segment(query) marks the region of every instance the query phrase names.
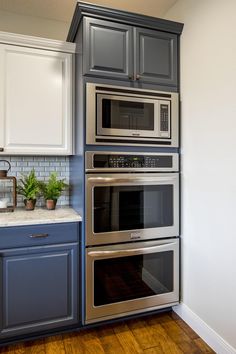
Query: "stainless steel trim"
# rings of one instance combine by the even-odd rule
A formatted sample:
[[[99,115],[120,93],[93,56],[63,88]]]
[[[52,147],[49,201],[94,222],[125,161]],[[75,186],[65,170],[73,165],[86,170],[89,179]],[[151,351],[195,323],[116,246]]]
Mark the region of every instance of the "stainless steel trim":
[[[103,246],[100,245],[98,246],[87,248],[87,254],[91,254],[89,253],[92,252],[91,255],[94,256],[92,253],[95,252],[107,252],[104,254],[108,254],[110,252],[116,251],[120,251],[122,252],[126,250],[130,251],[131,247],[133,251],[139,250],[140,249],[149,248],[149,253],[154,250],[152,249],[154,248],[165,247],[165,251],[171,247],[175,247],[179,242],[179,238],[177,237],[166,239],[147,241],[136,242],[136,243],[132,242],[119,244],[111,244]]]
[[[140,234],[140,240],[161,238],[168,237],[174,237],[179,235],[179,173],[161,173],[137,174],[122,173],[124,174],[103,174],[102,176],[99,174],[94,174],[86,175],[86,245],[110,244],[120,242],[129,242],[132,238],[132,234],[136,232]],[[93,189],[97,186],[133,185],[147,185],[152,184],[172,184],[173,188],[174,198],[173,203],[174,223],[172,226],[153,228],[143,229],[127,230],[115,232],[94,233],[93,226]]]
[[[132,254],[132,255],[141,254],[146,254],[151,252],[152,251],[166,250],[166,245],[170,245],[175,243],[168,243],[166,244],[156,246],[141,248],[135,248],[120,250],[113,250],[89,251],[88,254],[90,256],[98,258],[99,257],[105,258],[109,257],[110,259],[111,255],[113,259],[113,257],[117,257],[126,256]]]
[[[145,92],[145,97],[154,98],[152,97],[160,97],[160,95],[169,95],[176,94],[178,97],[178,93],[170,91],[162,91],[149,89],[137,88],[125,86],[111,85],[107,84],[93,83],[86,83],[87,87],[92,87],[95,91],[97,87],[99,88],[98,93],[103,93],[110,94],[112,89],[116,93],[117,91],[119,95],[127,96],[127,91],[129,95],[130,96],[137,97],[137,95],[144,96],[142,93]],[[147,94],[150,93],[150,95]],[[120,91],[122,90],[123,92]]]
[[[124,152],[102,151],[96,152],[94,151],[87,151],[85,154],[85,166],[86,172],[116,172],[123,171],[130,172],[128,171],[137,172],[175,172],[179,171],[179,158],[178,153],[157,153],[159,152],[154,153],[150,152],[151,153],[129,152]],[[102,155],[133,155],[154,156],[172,156],[172,160],[173,166],[170,168],[136,168],[94,168],[93,163],[93,158],[95,154]]]
[[[91,320],[85,320],[85,324],[88,324],[100,322],[117,318],[128,316],[145,312],[155,311],[156,310],[174,306],[179,304],[179,301],[174,301],[176,302],[167,303],[163,305],[156,306],[143,308],[143,309],[132,311],[127,311],[119,314],[115,314],[108,316],[106,316],[106,315],[99,318],[89,319]]]
[[[129,183],[129,185],[131,181],[136,182],[135,184],[137,184],[139,182],[144,182],[145,185],[147,181],[149,185],[151,181],[152,182],[156,182],[156,176],[146,176],[148,175],[142,176],[138,176],[140,177],[129,175],[131,176],[127,176],[127,178],[119,178],[114,176],[113,178],[109,177],[89,177],[89,182],[93,183],[94,182],[97,184],[112,183],[114,186],[114,184],[118,185],[117,184],[121,185]],[[166,182],[167,179],[164,177],[158,177],[158,183],[165,182]],[[170,176],[168,179],[168,181],[173,181],[175,180],[175,176]]]
[[[113,318],[117,316],[123,316],[128,313],[137,313],[140,311],[146,311],[157,308],[160,306],[167,306],[179,302],[179,239],[176,238],[169,241],[163,240],[141,242],[137,242],[136,246],[132,243],[95,247],[92,250],[88,248],[86,251],[86,324],[94,320],[99,321],[108,318]],[[131,252],[125,255],[130,256],[135,255],[135,250],[143,249],[143,253],[152,253],[169,251],[173,251],[174,258],[173,273],[173,292],[141,298],[99,306],[94,306],[94,290],[93,286],[94,282],[94,262],[101,257],[99,253],[103,251],[110,251],[108,252],[116,251],[121,253],[125,250],[129,250],[130,246],[134,252]],[[111,258],[117,257],[112,253],[108,256]],[[108,258],[107,253],[101,258]],[[146,248],[150,249],[147,252]]]
[[[169,92],[149,90],[110,85],[87,83],[86,86],[86,144],[100,145],[131,146],[135,143],[135,146],[163,146],[163,142],[168,143],[168,147],[178,147],[178,143],[179,109],[179,94],[175,92]],[[149,92],[153,95],[147,96],[145,94],[145,98],[149,98],[152,100],[155,98],[152,93],[156,93],[156,98],[162,100],[163,100],[163,97],[157,97],[163,94],[168,94],[172,97],[166,99],[171,100],[171,127],[170,138],[160,137],[162,138],[131,137],[133,136],[126,137],[118,136],[120,137],[106,136],[102,136],[102,139],[107,140],[107,142],[101,142],[97,141],[98,136],[96,130],[96,86],[100,88],[104,88],[104,90],[98,90],[99,94],[113,94],[105,88],[123,90],[123,92],[116,93],[120,96],[124,95],[123,96],[136,97],[139,95],[142,97],[142,92],[149,93]],[[126,142],[122,143],[122,140],[127,140],[127,139],[131,142],[129,143]],[[127,93],[127,91],[131,91],[134,93]],[[146,142],[145,144],[142,144],[142,140]],[[117,142],[118,139],[121,142]],[[154,140],[157,143],[153,143]],[[150,140],[150,144],[148,143]]]

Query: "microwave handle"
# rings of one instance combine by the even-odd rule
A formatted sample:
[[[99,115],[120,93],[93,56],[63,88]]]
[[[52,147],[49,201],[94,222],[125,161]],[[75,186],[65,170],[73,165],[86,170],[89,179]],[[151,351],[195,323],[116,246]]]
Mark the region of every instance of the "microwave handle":
[[[88,252],[88,256],[95,257],[114,256],[124,256],[131,255],[144,254],[151,253],[157,251],[162,251],[169,250],[169,248],[171,245],[175,245],[175,242],[170,242],[172,243],[168,243],[161,245],[149,247],[120,250],[116,250],[98,251],[90,251]]]
[[[90,177],[89,176],[88,181],[92,182],[101,183],[108,182],[116,183],[139,182],[137,181],[144,182],[142,181],[149,182],[161,182],[172,181],[176,180],[176,177],[149,177],[147,176],[143,177],[139,177],[131,176],[130,178],[126,178],[100,177]]]

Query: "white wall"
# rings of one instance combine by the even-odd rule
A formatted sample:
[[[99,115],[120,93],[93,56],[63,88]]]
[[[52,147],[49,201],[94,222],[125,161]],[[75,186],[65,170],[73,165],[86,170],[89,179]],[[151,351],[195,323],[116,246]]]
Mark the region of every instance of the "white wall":
[[[69,25],[67,22],[59,21],[38,17],[28,16],[6,11],[0,10],[0,31],[10,32],[28,35],[48,38],[61,40],[65,40],[68,32]]]
[[[181,89],[182,111],[182,218],[182,299],[187,309],[192,311],[224,340],[236,349],[236,190],[236,14],[236,0],[179,0],[175,6],[166,14],[166,18],[185,23],[181,41]]]

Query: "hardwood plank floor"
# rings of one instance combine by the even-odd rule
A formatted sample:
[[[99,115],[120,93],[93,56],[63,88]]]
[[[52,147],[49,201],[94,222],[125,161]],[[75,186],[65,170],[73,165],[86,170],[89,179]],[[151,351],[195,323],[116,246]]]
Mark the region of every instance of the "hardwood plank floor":
[[[0,353],[13,354],[110,354],[134,354],[138,353],[149,354],[188,354],[215,353],[192,329],[173,312],[169,312],[121,322],[117,324],[107,325],[94,329],[83,330],[79,332],[54,336],[34,341],[30,341],[10,346],[0,348]]]

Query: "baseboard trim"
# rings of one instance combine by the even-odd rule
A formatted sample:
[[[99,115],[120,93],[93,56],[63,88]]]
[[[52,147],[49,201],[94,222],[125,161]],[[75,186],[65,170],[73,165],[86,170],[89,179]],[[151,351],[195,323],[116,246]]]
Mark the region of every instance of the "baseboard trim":
[[[182,304],[173,307],[173,310],[192,328],[210,347],[218,354],[236,354],[236,350],[229,344],[210,327],[199,317],[192,311],[189,307],[182,303]]]

